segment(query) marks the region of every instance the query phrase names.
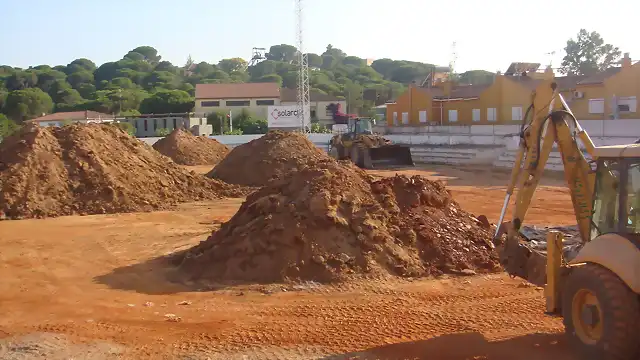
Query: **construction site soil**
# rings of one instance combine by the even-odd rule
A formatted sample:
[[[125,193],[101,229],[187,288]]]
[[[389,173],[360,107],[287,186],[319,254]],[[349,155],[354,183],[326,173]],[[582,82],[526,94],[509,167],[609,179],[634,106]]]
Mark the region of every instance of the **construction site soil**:
[[[167,136],[153,144],[153,148],[162,154],[170,158],[176,163],[182,165],[194,166],[201,165],[214,165],[218,163],[230,152],[230,148],[214,139],[209,138],[205,136],[195,136],[190,132],[180,129],[176,129]]]
[[[243,202],[241,197],[180,204],[170,211],[66,217],[0,222],[0,359],[115,359],[306,360],[316,359],[525,360],[575,360],[563,335],[562,319],[545,314],[544,291],[501,273],[466,277],[444,276],[437,279],[405,279],[397,277],[326,284],[314,283],[222,286],[211,289],[194,282],[174,282],[168,275],[177,271],[165,256],[195,246],[236,213]],[[366,172],[377,178],[420,175],[431,180],[443,180],[461,207],[474,214],[485,214],[494,223],[499,217],[509,175],[490,168],[430,165],[404,170]],[[575,225],[572,203],[563,181],[546,178],[537,190],[525,223],[540,225]],[[203,166],[192,169],[203,173],[211,168]]]
[[[0,146],[0,210],[2,216],[13,219],[50,217],[75,214],[79,215],[147,211],[169,208],[178,203],[183,202],[242,196],[251,190],[235,185],[231,185],[185,170],[144,143],[131,137],[117,126],[101,124],[41,128],[37,126],[26,127],[20,132],[3,140]]]
[[[372,177],[348,162],[340,162],[327,158],[272,182],[260,190],[250,195],[233,217],[205,241],[181,256],[181,269],[191,275],[191,280],[202,279],[223,282],[229,281],[272,282],[308,280],[330,282],[364,274],[370,277],[389,276],[415,277],[456,273],[470,274],[500,270],[497,257],[492,246],[489,226],[484,226],[472,215],[461,209],[441,182],[434,182],[420,176],[409,176],[400,175],[375,181]]]
[[[326,152],[322,151],[302,134],[295,132],[270,131],[265,135],[259,138],[233,148],[229,154],[209,172],[207,176],[229,183],[251,186],[265,186],[271,179],[287,176],[289,172],[311,166],[320,160],[329,158]]]

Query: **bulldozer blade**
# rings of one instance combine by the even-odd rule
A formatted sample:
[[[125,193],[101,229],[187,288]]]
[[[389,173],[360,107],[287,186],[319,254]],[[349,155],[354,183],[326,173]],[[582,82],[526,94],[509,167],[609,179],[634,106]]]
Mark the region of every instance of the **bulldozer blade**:
[[[368,158],[370,159],[369,164],[371,168],[375,168],[399,166],[414,166],[414,164],[410,150],[410,148],[406,146],[396,145],[386,145],[381,147],[369,148],[368,151]]]

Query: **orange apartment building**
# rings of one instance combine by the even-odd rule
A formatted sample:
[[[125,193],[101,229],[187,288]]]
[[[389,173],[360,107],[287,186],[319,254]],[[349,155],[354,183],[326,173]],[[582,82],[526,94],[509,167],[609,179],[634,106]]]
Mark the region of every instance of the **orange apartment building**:
[[[562,94],[579,120],[598,120],[614,118],[627,119],[640,119],[637,109],[637,99],[640,95],[640,63],[632,64],[629,54],[625,54],[620,67],[612,68],[593,76],[556,76],[550,67],[542,72],[537,72],[538,64],[513,63],[504,75],[497,74],[493,83],[488,85],[457,85],[447,81],[428,88],[413,85],[404,93],[399,96],[394,104],[387,104],[387,126],[461,125],[484,124],[510,124],[522,121],[526,109],[530,104],[532,92],[539,86],[547,86],[553,80],[559,85]],[[513,69],[523,66],[529,71],[518,72]]]

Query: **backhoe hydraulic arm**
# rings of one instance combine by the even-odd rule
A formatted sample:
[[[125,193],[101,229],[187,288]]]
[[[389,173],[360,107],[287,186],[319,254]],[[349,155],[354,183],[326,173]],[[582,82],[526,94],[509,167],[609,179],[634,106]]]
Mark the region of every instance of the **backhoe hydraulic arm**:
[[[519,232],[555,143],[563,161],[565,179],[569,189],[581,238],[584,243],[589,237],[592,206],[591,201],[595,177],[588,162],[578,144],[579,139],[588,154],[592,154],[594,145],[586,132],[580,125],[559,92],[555,83],[548,88],[543,87],[532,94],[532,103],[527,111],[521,131],[519,147],[511,174],[499,221],[499,226],[495,236],[497,242],[506,231],[507,238],[502,247],[501,262],[509,274],[523,278],[537,285],[544,285],[546,260],[543,253],[526,242]],[[507,208],[515,189],[517,189],[513,219],[509,222],[503,223]]]

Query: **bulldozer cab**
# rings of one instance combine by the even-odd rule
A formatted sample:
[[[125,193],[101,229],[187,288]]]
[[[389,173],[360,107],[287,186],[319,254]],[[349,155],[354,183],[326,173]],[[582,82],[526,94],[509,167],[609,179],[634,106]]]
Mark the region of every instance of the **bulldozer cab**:
[[[348,119],[348,125],[349,133],[354,135],[361,134],[365,134],[369,135],[373,134],[372,123],[370,119],[366,118],[357,118],[353,119]]]
[[[616,233],[622,235],[640,234],[640,157],[602,157],[597,159],[596,178],[593,200],[593,212],[591,224],[590,240],[607,233]]]

